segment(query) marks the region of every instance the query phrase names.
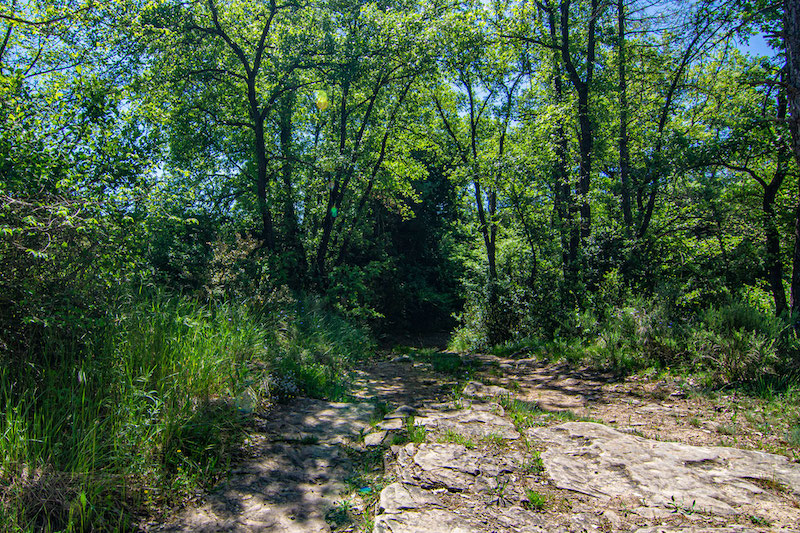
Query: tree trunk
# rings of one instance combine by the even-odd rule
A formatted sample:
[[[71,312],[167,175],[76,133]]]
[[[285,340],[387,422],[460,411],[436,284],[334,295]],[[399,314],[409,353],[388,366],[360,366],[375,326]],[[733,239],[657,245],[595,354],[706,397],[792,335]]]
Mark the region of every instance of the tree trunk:
[[[625,48],[625,16],[623,0],[618,0],[617,4],[618,14],[618,63],[620,110],[619,158],[621,186],[623,221],[626,235],[630,232],[633,219],[632,215],[630,191],[630,166],[629,143],[627,127],[628,117],[628,109]]]
[[[561,55],[571,82],[577,93],[578,99],[579,143],[580,158],[578,191],[579,195],[581,221],[580,226],[580,235],[583,240],[591,235],[591,208],[589,197],[594,139],[593,134],[593,128],[590,113],[590,91],[592,82],[595,58],[597,17],[598,13],[598,0],[591,0],[591,15],[588,23],[585,79],[581,79],[580,75],[570,56],[569,16],[570,0],[563,0],[561,4]]]
[[[562,268],[566,288],[573,287],[577,280],[577,259],[580,242],[579,226],[575,222],[575,216],[578,207],[573,203],[567,168],[568,144],[566,133],[563,123],[559,123],[556,133],[556,147],[555,152],[556,160],[553,173],[554,203],[556,214],[559,220],[559,226],[562,248]],[[553,47],[553,88],[556,102],[561,103],[563,99],[563,85],[560,66],[562,59],[559,48]],[[557,32],[558,26],[555,9],[548,3],[547,9],[550,38],[554,45],[558,41]],[[566,293],[561,299],[566,301]]]
[[[257,203],[262,221],[262,237],[265,247],[271,251],[275,249],[275,240],[273,224],[271,212],[267,200],[267,193],[268,177],[266,151],[264,133],[264,120],[256,111],[254,119],[254,150],[256,158],[257,170]]]
[[[789,114],[788,120],[792,137],[792,147],[796,161],[800,166],[800,4],[795,0],[784,0],[784,27],[783,36],[786,52],[787,76],[786,80]],[[798,194],[798,201],[795,213],[795,242],[793,256],[793,268],[791,284],[791,312],[800,314],[800,194]],[[796,327],[800,327],[799,321]]]
[[[303,287],[307,270],[305,250],[299,234],[298,224],[294,201],[292,177],[293,171],[292,156],[293,158],[292,136],[293,124],[292,117],[295,100],[294,92],[290,92],[287,96],[282,99],[280,111],[280,143],[283,162],[281,172],[284,192],[283,205],[284,210],[283,219],[286,247],[290,257],[288,280],[289,287],[295,290],[299,290]]]
[[[775,222],[774,204],[777,191],[783,180],[782,176],[778,181],[773,180],[765,190],[762,207],[764,214],[764,226],[766,245],[766,262],[768,279],[774,299],[776,316],[782,315],[787,310],[787,305],[783,281],[783,271],[780,253],[780,237]]]

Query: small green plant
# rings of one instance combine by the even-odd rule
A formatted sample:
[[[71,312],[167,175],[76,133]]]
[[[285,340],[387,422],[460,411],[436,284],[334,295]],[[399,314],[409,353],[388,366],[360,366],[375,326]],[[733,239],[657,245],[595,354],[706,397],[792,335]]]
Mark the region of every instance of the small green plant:
[[[681,502],[677,502],[673,494],[670,502],[667,507],[672,509],[671,512],[675,514],[679,513],[687,515],[690,515],[696,512],[695,506],[696,504],[696,500],[693,500],[691,506],[685,506],[681,500]]]
[[[504,507],[508,506],[509,502],[506,496],[505,491],[509,481],[507,477],[501,473],[496,476],[495,483],[495,487],[489,491],[492,496],[491,503]]]
[[[470,438],[463,435],[457,433],[451,430],[447,430],[437,441],[443,443],[448,443],[459,444],[463,446],[468,449],[474,449],[475,445],[474,441]]]
[[[408,436],[410,442],[418,443],[422,443],[426,441],[427,435],[427,431],[425,427],[420,425],[416,425],[415,422],[414,417],[408,417],[406,421],[406,432]]]
[[[380,422],[391,410],[391,405],[386,402],[378,400],[373,401],[374,408],[373,412],[371,416],[371,422],[374,423]]]
[[[699,427],[701,426],[701,422],[699,418],[697,417],[693,417],[688,420],[689,425],[690,425],[694,427]]]
[[[392,445],[401,445],[409,442],[418,443],[424,443],[427,438],[427,431],[425,427],[420,425],[416,425],[413,416],[407,418],[404,429],[400,432],[394,434],[391,441]]]
[[[522,471],[526,473],[535,474],[541,474],[545,469],[543,461],[541,457],[541,452],[535,450],[527,461],[523,463],[522,467]]]
[[[738,426],[734,423],[725,423],[717,426],[717,432],[722,435],[731,436],[737,435],[740,431]]]
[[[529,488],[525,490],[526,501],[524,502],[524,506],[529,509],[535,511],[541,511],[545,509],[547,502],[547,497],[539,493],[532,489]]]
[[[481,438],[481,442],[491,446],[498,447],[502,447],[507,445],[507,441],[500,435],[496,433],[489,433]]]
[[[754,515],[750,515],[749,520],[755,525],[763,526],[767,527],[771,527],[771,521],[765,518]]]
[[[332,526],[336,528],[352,523],[353,519],[351,515],[352,509],[352,504],[348,501],[344,500],[339,502],[325,513],[325,521]]]

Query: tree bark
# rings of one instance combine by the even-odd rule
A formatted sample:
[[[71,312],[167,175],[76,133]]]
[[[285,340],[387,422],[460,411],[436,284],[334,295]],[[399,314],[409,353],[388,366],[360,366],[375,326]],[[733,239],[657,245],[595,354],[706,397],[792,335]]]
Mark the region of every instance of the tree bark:
[[[628,132],[627,128],[629,107],[627,93],[625,46],[625,36],[626,38],[624,0],[617,0],[618,18],[618,63],[620,111],[619,155],[623,221],[626,234],[630,233],[633,219],[632,215],[630,189],[630,161]]]
[[[570,0],[562,0],[560,25],[561,33],[561,51],[562,59],[571,82],[576,91],[578,98],[579,143],[580,158],[578,191],[579,195],[581,221],[580,226],[580,235],[583,240],[591,235],[591,208],[589,197],[594,139],[592,122],[590,114],[590,89],[592,83],[595,59],[597,19],[599,15],[598,0],[591,0],[591,14],[588,22],[585,79],[582,79],[572,59],[570,52],[569,16]]]
[[[555,213],[558,218],[562,249],[562,269],[566,287],[574,287],[574,283],[577,279],[577,259],[580,242],[580,229],[575,220],[578,209],[574,202],[572,197],[567,168],[568,143],[564,126],[560,121],[556,130],[556,143],[555,152],[556,160],[553,171],[554,205]],[[560,52],[561,46],[554,46],[558,41],[557,33],[558,27],[555,8],[549,4],[545,8],[547,12],[550,38],[553,45],[553,87],[555,100],[560,104],[563,99],[563,85],[560,66],[562,59]]]
[[[793,153],[798,165],[800,165],[800,4],[795,0],[784,0],[784,20],[783,37],[786,53],[786,87],[789,113],[788,120],[791,132]],[[791,313],[800,313],[800,190],[795,214],[795,241],[793,255],[793,268],[791,284]],[[800,321],[796,327],[800,328]]]
[[[295,100],[294,92],[290,92],[282,98],[279,113],[280,140],[281,154],[283,159],[281,172],[283,187],[283,223],[286,247],[290,257],[288,280],[289,287],[294,290],[300,290],[304,285],[307,271],[306,254],[300,236],[294,200],[292,176],[294,167],[293,162],[293,145],[292,141],[293,125],[293,115]]]
[[[268,202],[267,192],[268,178],[266,150],[264,132],[264,119],[256,111],[255,116],[252,116],[254,125],[254,153],[256,157],[257,175],[256,174],[257,192],[257,203],[262,221],[262,237],[265,247],[270,250],[275,250],[275,238],[272,217]]]

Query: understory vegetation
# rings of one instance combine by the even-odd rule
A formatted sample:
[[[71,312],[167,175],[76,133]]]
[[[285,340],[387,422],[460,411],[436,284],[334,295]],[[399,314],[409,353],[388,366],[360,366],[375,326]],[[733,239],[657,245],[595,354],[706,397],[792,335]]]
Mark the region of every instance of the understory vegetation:
[[[190,299],[154,294],[123,305],[75,339],[42,333],[39,357],[7,363],[0,372],[0,523],[12,530],[122,530],[134,527],[136,519],[182,503],[225,474],[243,440],[247,415],[266,401],[287,401],[298,396],[338,398],[346,391],[348,371],[356,361],[366,359],[372,345],[366,333],[327,310],[318,299],[286,300],[255,307],[242,304],[200,304]]]
[[[449,338],[453,350],[585,362],[623,374],[637,371],[691,375],[705,391],[731,390],[796,402],[800,367],[800,17],[796,0],[542,0],[538,2],[406,0],[114,0],[7,0],[0,5],[0,523],[13,531],[127,530],[180,504],[224,475],[245,435],[246,416],[266,402],[287,402],[298,396],[347,399],[349,370],[375,359],[378,340]],[[467,358],[417,350],[410,357],[459,384],[476,370]],[[786,438],[800,441],[799,421]],[[409,440],[425,437],[409,426]]]
[[[599,300],[590,307],[563,316],[542,315],[540,310],[532,309],[504,334],[510,339],[494,345],[487,342],[487,326],[478,313],[462,315],[463,325],[454,333],[450,348],[461,352],[479,349],[490,350],[498,355],[524,357],[535,356],[585,362],[624,373],[651,368],[669,369],[701,375],[707,388],[733,385],[762,387],[767,386],[780,390],[797,383],[800,376],[800,340],[792,323],[785,317],[776,317],[770,308],[767,295],[760,293],[761,300],[753,298],[759,291],[747,288],[749,299],[728,297],[707,306],[682,306],[669,294],[656,294],[650,297],[624,295],[615,301]],[[600,287],[601,295],[616,287],[619,278],[613,272]]]

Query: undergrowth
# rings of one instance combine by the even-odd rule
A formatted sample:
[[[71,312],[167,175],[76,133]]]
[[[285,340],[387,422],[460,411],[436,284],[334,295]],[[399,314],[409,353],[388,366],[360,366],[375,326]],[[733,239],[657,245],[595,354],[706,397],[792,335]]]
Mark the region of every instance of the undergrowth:
[[[7,357],[0,369],[0,522],[9,531],[114,531],[134,528],[138,519],[181,503],[222,476],[243,438],[247,415],[265,401],[285,401],[297,395],[338,398],[345,391],[347,370],[353,361],[366,355],[371,345],[366,333],[329,312],[317,300],[289,301],[259,310],[232,304],[205,306],[187,299],[153,296],[118,309],[107,322],[79,339],[44,338],[42,353]]]

